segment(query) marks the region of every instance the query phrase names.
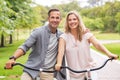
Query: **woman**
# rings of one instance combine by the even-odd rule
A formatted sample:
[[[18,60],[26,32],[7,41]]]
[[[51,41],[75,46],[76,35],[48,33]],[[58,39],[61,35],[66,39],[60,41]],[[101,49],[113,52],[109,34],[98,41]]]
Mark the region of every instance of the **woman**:
[[[60,36],[59,43],[58,54],[57,58],[57,62],[55,66],[55,69],[59,71],[62,64],[62,62],[64,54],[66,55],[66,58],[68,66],[73,69],[77,70],[81,70],[95,67],[95,63],[92,58],[90,54],[90,43],[92,43],[95,48],[106,54],[109,58],[114,57],[116,60],[118,57],[118,56],[114,54],[113,54],[109,51],[101,44],[98,41],[95,37],[90,31],[86,32],[83,31],[85,31],[85,27],[82,21],[82,20],[79,15],[76,11],[70,11],[67,15],[66,19],[65,28],[65,33]],[[85,80],[83,79],[87,76],[86,75],[85,73],[75,73],[71,72],[69,73],[70,75],[70,79],[68,80]],[[92,72],[91,74],[92,80],[96,80],[98,79],[94,77],[96,77],[94,73]]]

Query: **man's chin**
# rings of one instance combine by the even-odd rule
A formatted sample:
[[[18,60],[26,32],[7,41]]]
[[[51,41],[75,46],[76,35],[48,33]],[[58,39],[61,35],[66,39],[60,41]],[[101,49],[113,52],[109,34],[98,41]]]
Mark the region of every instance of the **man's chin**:
[[[59,25],[55,26],[51,26],[54,28],[57,28],[58,26]]]

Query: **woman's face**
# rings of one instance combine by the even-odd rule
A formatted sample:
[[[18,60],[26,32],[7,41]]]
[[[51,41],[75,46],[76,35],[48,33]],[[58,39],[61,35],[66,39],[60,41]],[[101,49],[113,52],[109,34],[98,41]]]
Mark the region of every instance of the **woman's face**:
[[[68,17],[68,24],[70,29],[77,29],[78,25],[78,21],[79,22],[77,17],[73,14],[70,14]]]

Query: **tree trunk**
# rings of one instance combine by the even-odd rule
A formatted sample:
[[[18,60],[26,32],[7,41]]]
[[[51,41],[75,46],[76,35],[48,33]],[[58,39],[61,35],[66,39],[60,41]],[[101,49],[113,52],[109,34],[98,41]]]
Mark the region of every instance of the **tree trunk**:
[[[13,40],[12,38],[12,34],[10,34],[10,37],[9,44],[12,44]]]
[[[4,34],[1,34],[1,43],[0,47],[4,47]]]

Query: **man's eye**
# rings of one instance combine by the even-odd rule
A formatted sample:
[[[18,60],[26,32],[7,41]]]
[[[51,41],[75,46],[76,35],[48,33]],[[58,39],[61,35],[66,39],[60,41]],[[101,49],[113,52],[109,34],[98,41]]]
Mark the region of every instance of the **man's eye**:
[[[54,19],[54,17],[51,17],[51,19]]]
[[[60,17],[56,17],[56,19],[60,19]]]

